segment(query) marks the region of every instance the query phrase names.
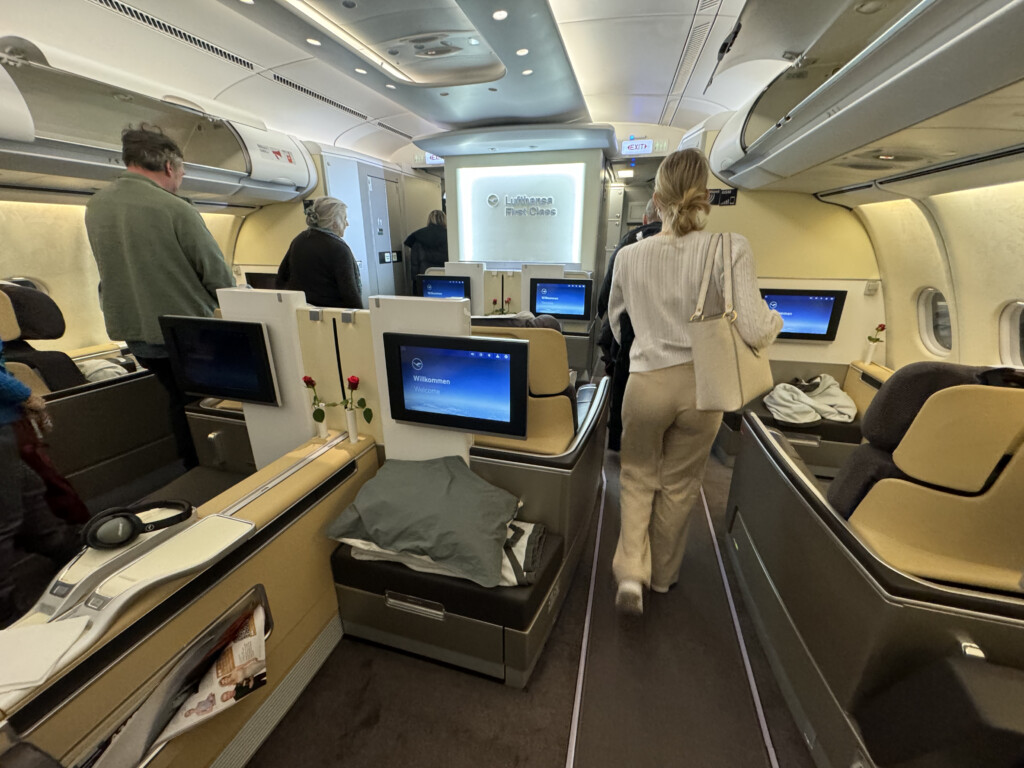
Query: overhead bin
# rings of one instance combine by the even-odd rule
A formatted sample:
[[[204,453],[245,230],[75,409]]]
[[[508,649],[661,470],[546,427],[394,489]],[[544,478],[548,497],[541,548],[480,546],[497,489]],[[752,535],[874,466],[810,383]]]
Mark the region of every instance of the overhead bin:
[[[142,123],[158,125],[182,148],[187,162],[181,194],[198,202],[253,206],[296,199],[311,190],[317,181],[312,159],[301,142],[288,135],[218,118],[209,114],[53,68],[39,62],[10,57],[0,61],[0,92],[16,97],[0,101],[0,186],[16,189],[90,195],[122,173],[120,134],[125,127]]]
[[[818,87],[802,98],[792,99],[793,83],[809,78],[817,51],[817,44],[767,88],[749,108],[737,112],[718,138],[711,159],[713,172],[737,187],[819,192],[839,186],[853,186],[900,173],[916,171],[993,152],[990,127],[994,114],[1007,117],[1014,107],[1008,102],[996,104],[996,113],[984,97],[1024,80],[1024,59],[1013,55],[1019,44],[1017,31],[1024,22],[1024,0],[923,0],[836,70],[824,73]],[[972,140],[960,141],[931,131],[914,136],[906,130],[959,107],[958,137],[969,136]],[[1020,139],[1009,129],[1000,136],[1007,145]]]

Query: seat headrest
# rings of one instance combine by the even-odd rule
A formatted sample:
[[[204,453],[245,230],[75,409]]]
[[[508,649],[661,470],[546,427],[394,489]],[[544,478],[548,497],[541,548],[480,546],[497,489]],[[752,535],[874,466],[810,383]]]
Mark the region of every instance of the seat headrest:
[[[8,296],[4,293],[0,292],[0,341],[6,342],[18,339],[21,335],[21,329],[16,317],[12,303]]]
[[[0,291],[9,298],[20,329],[20,335],[16,337],[23,340],[58,339],[65,333],[66,327],[62,312],[54,301],[44,293],[38,290],[12,284],[0,283]]]
[[[471,326],[501,327],[531,327],[548,328],[558,331],[562,330],[560,321],[553,316],[544,314],[534,315],[528,311],[510,315],[475,316],[471,318]]]
[[[568,359],[565,338],[560,332],[547,328],[475,326],[471,328],[472,335],[505,338],[525,339],[530,342],[528,379],[529,383],[529,394],[536,396],[545,396],[563,394],[570,385]]]
[[[874,446],[890,452],[894,451],[901,441],[923,405],[931,395],[940,390],[954,386],[980,383],[979,377],[988,368],[937,362],[916,362],[899,369],[879,389],[864,416],[862,427],[862,435]]]

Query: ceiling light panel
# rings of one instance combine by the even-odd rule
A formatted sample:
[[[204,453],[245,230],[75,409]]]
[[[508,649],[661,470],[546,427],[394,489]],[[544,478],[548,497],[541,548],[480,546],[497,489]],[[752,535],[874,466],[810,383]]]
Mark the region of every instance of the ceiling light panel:
[[[505,67],[482,35],[470,21],[455,0],[421,0],[412,4],[406,0],[377,0],[347,8],[333,0],[279,0],[324,29],[337,31],[335,38],[396,79],[405,79],[419,85],[452,85],[488,82],[501,78],[505,73]]]

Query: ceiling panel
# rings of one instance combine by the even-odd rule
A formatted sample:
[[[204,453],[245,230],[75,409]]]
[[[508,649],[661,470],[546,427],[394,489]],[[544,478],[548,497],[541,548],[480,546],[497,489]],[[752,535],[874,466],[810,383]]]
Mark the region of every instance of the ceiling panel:
[[[594,93],[615,92],[666,95],[670,89],[678,63],[682,45],[689,31],[692,17],[676,15],[661,17],[655,26],[640,20],[582,22],[562,25],[560,29],[582,91],[585,98]]]
[[[368,124],[364,124],[355,127],[338,136],[333,144],[338,147],[345,148],[383,159],[388,159],[398,150],[409,144],[408,140],[402,137]]]
[[[595,94],[587,97],[588,107],[595,122],[633,122],[658,123],[660,118],[665,101],[664,97],[658,96],[647,96],[624,94],[608,93],[606,94]]]
[[[641,4],[636,2],[629,4],[624,3],[620,0],[550,0],[550,4],[556,19],[560,25],[573,22],[604,19],[609,22],[618,22],[625,19],[666,15],[694,15],[699,4],[699,0],[650,0]]]
[[[311,59],[293,64],[275,68],[275,72],[303,86],[372,117],[403,112],[404,108],[359,81],[357,75],[343,74],[333,67],[323,62]],[[385,90],[381,85],[380,90]]]

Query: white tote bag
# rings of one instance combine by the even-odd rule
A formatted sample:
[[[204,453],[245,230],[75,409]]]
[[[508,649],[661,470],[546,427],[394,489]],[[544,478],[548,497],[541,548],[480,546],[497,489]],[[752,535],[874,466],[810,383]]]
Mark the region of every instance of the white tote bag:
[[[771,389],[773,382],[767,354],[753,349],[746,344],[735,325],[736,313],[733,307],[733,283],[731,249],[731,237],[727,234],[710,237],[705,253],[702,281],[695,311],[689,322],[689,334],[691,340],[697,391],[696,396],[697,409],[704,411],[735,411],[751,400]],[[713,265],[719,246],[722,246],[724,281],[724,314],[709,317],[704,317],[704,307],[713,271]]]

